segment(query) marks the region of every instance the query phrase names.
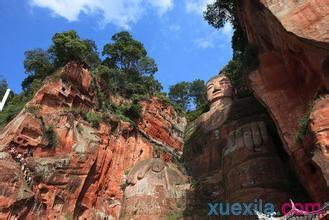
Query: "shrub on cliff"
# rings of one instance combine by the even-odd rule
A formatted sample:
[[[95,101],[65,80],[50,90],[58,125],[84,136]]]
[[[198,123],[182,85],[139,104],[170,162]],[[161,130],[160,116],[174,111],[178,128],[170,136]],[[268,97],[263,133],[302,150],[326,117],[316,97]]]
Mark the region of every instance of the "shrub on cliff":
[[[90,40],[81,39],[74,30],[64,32],[55,34],[52,38],[52,43],[48,50],[37,49],[26,51],[25,54],[24,66],[27,76],[22,83],[23,92],[9,99],[4,110],[1,114],[0,119],[0,126],[4,125],[16,115],[34,95],[40,88],[44,79],[48,76],[54,73],[56,69],[62,67],[70,61],[75,61],[82,64],[88,64],[94,74],[94,86],[98,103],[97,109],[101,109],[105,112],[113,110],[113,105],[106,103],[109,98],[109,94],[122,96],[130,99],[135,95],[153,95],[161,91],[162,87],[159,81],[154,78],[154,75],[157,70],[157,66],[152,58],[148,57],[147,52],[141,42],[134,40],[128,32],[120,32],[112,36],[112,41],[104,46],[103,53],[105,59],[101,62],[94,42]],[[136,103],[124,110],[117,108],[119,115],[125,118],[134,120],[140,117],[140,106]],[[85,117],[94,125],[97,125],[97,117],[90,115]]]
[[[58,142],[58,138],[55,131],[53,126],[51,125],[47,127],[46,126],[45,135],[45,136],[48,141],[48,145],[53,148],[57,146]]]
[[[0,115],[0,127],[4,126],[6,124],[18,114],[24,107],[27,102],[32,99],[36,91],[40,88],[42,84],[41,80],[34,80],[29,91],[23,91],[19,94],[15,94],[11,92],[4,108]],[[5,80],[1,81],[0,82],[0,88],[3,92],[4,93],[0,93],[1,97],[2,98],[7,88],[7,83]]]
[[[7,102],[5,107],[1,113],[0,116],[0,128],[4,126],[18,114],[23,108],[25,104],[24,97],[23,97],[19,95],[15,95],[11,100]]]
[[[98,128],[99,126],[99,124],[102,118],[101,116],[93,112],[84,112],[83,116],[86,121],[90,123],[93,127]]]
[[[233,86],[237,88],[243,86],[244,84],[244,74],[257,68],[259,64],[259,61],[257,57],[258,56],[258,52],[256,48],[255,47],[251,45],[246,45],[244,51],[236,53],[235,57],[223,68],[221,72],[227,76],[230,80]]]
[[[140,104],[136,103],[135,103],[131,105],[124,111],[124,115],[126,116],[133,121],[137,120],[141,118],[141,112],[142,110]]]

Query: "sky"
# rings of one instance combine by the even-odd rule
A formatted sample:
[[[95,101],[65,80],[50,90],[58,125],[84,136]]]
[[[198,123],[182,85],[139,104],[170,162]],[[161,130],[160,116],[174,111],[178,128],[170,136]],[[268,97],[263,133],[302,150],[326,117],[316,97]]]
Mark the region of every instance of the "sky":
[[[24,71],[23,63],[25,51],[37,48],[47,49],[51,44],[51,38],[55,33],[70,30],[76,30],[81,38],[95,40],[100,53],[104,45],[110,41],[112,35],[120,31],[126,30],[130,32],[136,40],[140,41],[144,44],[149,56],[155,59],[159,70],[155,76],[163,85],[164,91],[168,91],[169,86],[181,81],[192,81],[196,79],[202,79],[206,81],[218,73],[221,68],[231,59],[232,55],[231,43],[232,29],[228,23],[223,29],[217,30],[210,26],[203,18],[202,14],[207,4],[214,0],[9,0],[0,0],[0,26],[1,30],[0,39],[1,44],[0,55],[0,73],[8,82],[10,89],[16,92],[21,92],[21,81],[27,76]]]

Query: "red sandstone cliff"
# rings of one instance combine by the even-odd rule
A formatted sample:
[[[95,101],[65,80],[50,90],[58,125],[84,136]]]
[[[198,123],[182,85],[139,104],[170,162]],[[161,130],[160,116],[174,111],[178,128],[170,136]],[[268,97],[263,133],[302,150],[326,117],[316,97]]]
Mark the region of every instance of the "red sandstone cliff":
[[[113,115],[102,115],[108,118],[101,121],[98,127],[87,122],[78,111],[90,111],[100,115],[103,113],[95,111],[94,96],[91,89],[91,77],[88,70],[74,63],[70,63],[49,80],[44,85],[16,118],[7,125],[0,136],[0,147],[1,153],[0,164],[1,192],[0,219],[6,219],[22,218],[31,219],[42,217],[50,219],[73,218],[102,219],[106,217],[118,219],[120,214],[123,193],[122,180],[137,162],[158,156],[169,163],[182,153],[182,136],[185,124],[185,119],[179,117],[171,106],[156,97],[141,103],[143,111],[142,118],[136,127],[130,123],[119,120]]]
[[[202,218],[206,211],[204,205],[208,201],[249,202],[256,198],[280,204],[289,198],[308,201],[325,202],[329,200],[329,180],[328,176],[329,158],[329,126],[327,118],[328,114],[329,58],[328,30],[329,22],[329,2],[308,0],[301,1],[259,0],[241,0],[238,9],[239,20],[245,32],[250,44],[258,49],[259,66],[256,70],[246,74],[249,87],[264,109],[252,98],[233,98],[227,114],[220,107],[213,111],[213,115],[217,110],[217,118],[222,117],[211,131],[203,128],[202,122],[209,120],[211,114],[207,113],[187,126],[187,139],[185,143],[184,156],[185,162],[192,176],[198,181],[190,190],[188,196],[188,208],[196,219]],[[305,136],[302,130],[302,118],[307,127]],[[207,85],[209,95],[214,84],[210,81]],[[225,91],[218,79],[218,86],[217,91]],[[296,172],[298,178],[292,178]]]
[[[328,90],[329,85],[328,0],[281,1],[265,0],[243,0],[239,8],[239,18],[250,43],[258,49],[259,68],[248,74],[248,84],[254,95],[266,110],[252,97],[222,102],[199,121],[203,125],[189,124],[187,132],[189,139],[183,140],[185,119],[178,116],[172,107],[158,98],[141,101],[143,115],[136,125],[120,120],[114,115],[105,115],[95,109],[95,96],[91,88],[92,79],[88,70],[74,63],[69,64],[46,82],[18,116],[9,123],[0,135],[0,218],[19,218],[34,219],[44,216],[50,219],[73,218],[99,219],[110,218],[136,219],[161,218],[180,211],[179,206],[187,205],[189,211],[201,211],[191,214],[199,218],[207,215],[207,202],[222,200],[243,202],[259,198],[280,204],[293,196],[310,198],[322,202],[328,200],[329,173]],[[192,176],[199,179],[191,189],[186,177],[178,167],[172,163],[182,155],[183,147],[186,166]],[[308,131],[302,140],[297,140],[296,135],[299,131],[299,122],[310,110]],[[81,110],[92,112],[104,118],[97,127],[84,119]],[[299,182],[290,175],[293,170],[298,174]]]
[[[286,151],[289,155],[294,164],[302,182],[313,199],[319,201],[325,201],[329,199],[328,191],[329,181],[327,171],[329,164],[329,158],[324,159],[325,155],[321,151],[320,147],[316,146],[315,141],[297,141],[295,137],[298,132],[298,123],[302,117],[306,115],[315,100],[322,95],[328,93],[329,79],[328,80],[329,43],[319,41],[328,41],[328,34],[327,30],[328,24],[328,1],[304,1],[293,8],[291,4],[285,5],[280,1],[267,1],[268,7],[273,11],[276,17],[261,3],[255,0],[247,0],[241,2],[239,10],[240,21],[247,35],[249,43],[257,47],[259,52],[258,58],[260,62],[259,68],[248,75],[249,87],[253,90],[255,95],[265,106],[275,122]],[[319,164],[314,158],[317,154],[323,158]],[[295,16],[299,17],[303,15],[305,20],[294,20]],[[311,11],[314,16],[307,16]],[[310,28],[304,28],[307,24]],[[313,18],[316,14],[317,19]]]

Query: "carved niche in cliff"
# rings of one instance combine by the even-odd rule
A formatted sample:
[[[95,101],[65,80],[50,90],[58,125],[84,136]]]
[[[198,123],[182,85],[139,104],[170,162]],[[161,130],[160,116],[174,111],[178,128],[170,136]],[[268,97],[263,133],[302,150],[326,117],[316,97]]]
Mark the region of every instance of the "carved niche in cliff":
[[[129,173],[126,179],[123,180],[124,194],[123,204],[121,214],[122,219],[145,218],[154,218],[154,219],[170,215],[170,212],[176,210],[185,203],[185,191],[189,188],[189,184],[187,184],[187,179],[175,165],[165,162],[158,158],[151,159],[142,161],[136,164]]]

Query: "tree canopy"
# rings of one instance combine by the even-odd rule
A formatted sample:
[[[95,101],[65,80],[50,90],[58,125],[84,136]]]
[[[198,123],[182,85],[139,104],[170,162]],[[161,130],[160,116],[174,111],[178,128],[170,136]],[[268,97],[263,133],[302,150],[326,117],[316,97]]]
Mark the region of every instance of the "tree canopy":
[[[54,63],[56,67],[63,66],[68,62],[71,61],[85,62],[90,66],[92,66],[99,62],[99,58],[97,52],[97,48],[95,42],[90,40],[82,40],[76,32],[76,31],[71,30],[69,31],[55,34],[52,39],[53,44],[48,51],[54,59]]]
[[[187,109],[191,98],[190,99],[189,92],[189,88],[190,84],[188,82],[182,81],[184,82],[180,82],[172,86],[170,86],[169,91],[169,99],[174,103],[178,105],[184,109]]]
[[[205,83],[203,80],[197,79],[190,83],[190,89],[189,94],[197,108],[199,108],[203,106],[203,105],[207,103],[207,93]]]
[[[104,46],[102,54],[105,58],[102,64],[97,67],[95,72],[104,80],[108,83],[109,88],[112,92],[116,92],[126,97],[130,97],[134,94],[138,94],[142,95],[149,94],[153,94],[160,91],[162,87],[159,81],[155,80],[154,75],[158,69],[156,63],[152,58],[148,57],[147,52],[142,43],[134,39],[129,32],[123,31],[113,35],[110,42]]]
[[[189,110],[189,106],[193,106],[197,109],[202,107],[207,104],[207,99],[205,82],[202,80],[198,79],[191,82],[180,82],[172,86],[170,86],[168,95],[170,100],[175,104],[182,108],[186,111]]]
[[[24,90],[28,89],[31,85],[34,79],[38,78],[39,79],[44,79],[47,75],[51,74],[54,69],[54,66],[50,59],[50,56],[48,52],[41,49],[33,49],[35,50],[30,50],[25,52],[25,58],[24,63],[25,73],[28,74],[28,77],[24,79],[22,83],[22,87]]]
[[[89,66],[93,66],[97,65],[100,61],[94,41],[88,40],[84,40],[80,38],[76,31],[72,30],[60,33],[56,33],[52,38],[53,43],[48,50],[39,49],[35,49],[31,50],[25,52],[25,58],[24,63],[25,73],[29,75],[24,79],[22,83],[22,87],[25,91],[29,90],[34,80],[44,80],[48,75],[52,74],[54,70],[58,68],[63,66],[70,61],[74,61],[88,64]]]
[[[6,91],[8,87],[8,84],[4,77],[0,75],[0,100],[1,102],[2,98]]]
[[[152,58],[147,56],[147,52],[142,43],[133,39],[129,32],[124,31],[113,35],[111,39],[112,39],[112,43],[105,44],[102,54],[107,57],[104,62],[107,66],[114,68],[120,69],[126,71],[136,71],[141,74],[153,74],[158,71],[157,66]]]
[[[229,22],[235,25],[236,21],[236,14],[237,4],[238,0],[217,0],[213,3],[207,5],[207,8],[205,12],[204,10],[204,17],[208,22],[208,23],[216,28],[220,28],[224,27],[225,23]]]

